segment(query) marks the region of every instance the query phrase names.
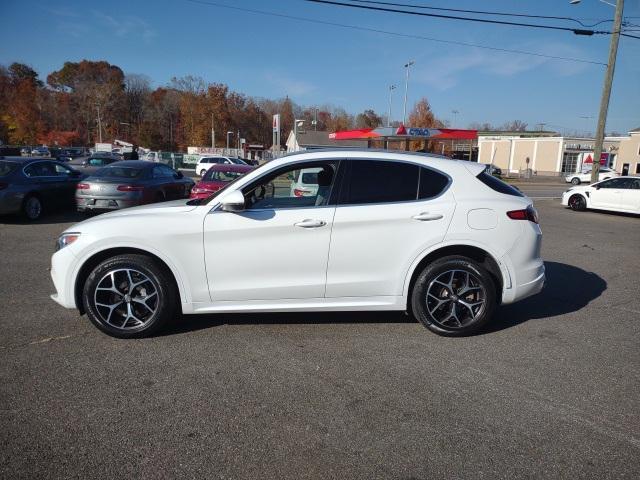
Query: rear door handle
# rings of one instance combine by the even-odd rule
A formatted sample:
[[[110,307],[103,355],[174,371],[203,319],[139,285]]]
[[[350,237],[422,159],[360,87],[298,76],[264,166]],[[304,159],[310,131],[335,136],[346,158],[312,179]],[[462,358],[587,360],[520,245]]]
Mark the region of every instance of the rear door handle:
[[[443,218],[443,214],[432,214],[428,212],[423,212],[421,213],[413,216],[412,218],[419,221],[429,221],[438,220]]]
[[[306,219],[301,221],[294,224],[294,226],[302,228],[318,228],[326,225],[326,222],[324,221],[312,219]]]

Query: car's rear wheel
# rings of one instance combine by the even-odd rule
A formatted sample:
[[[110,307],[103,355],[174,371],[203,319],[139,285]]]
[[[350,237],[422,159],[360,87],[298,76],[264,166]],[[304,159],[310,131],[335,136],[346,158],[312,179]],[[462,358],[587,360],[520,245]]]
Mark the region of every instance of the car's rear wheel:
[[[572,184],[575,185],[580,185],[581,181],[578,177],[574,177],[571,181]]]
[[[496,306],[496,294],[495,285],[491,276],[484,267],[469,258],[459,256],[443,257],[430,264],[419,274],[412,291],[411,305],[413,315],[427,328],[438,335],[453,336],[462,336],[475,333],[490,321]]]
[[[43,205],[41,199],[36,195],[30,193],[23,201],[22,210],[23,214],[28,220],[33,221],[38,220],[42,216],[43,210]]]
[[[571,209],[575,211],[584,211],[586,208],[586,202],[585,198],[581,195],[577,194],[573,194],[569,199],[568,204]]]
[[[204,170],[201,170],[199,175],[201,176],[199,177],[203,177],[206,173],[207,171],[206,169],[202,169]]]
[[[172,276],[164,267],[151,258],[144,255],[128,254],[109,258],[98,265],[91,273],[85,283],[83,291],[83,305],[91,322],[106,334],[119,338],[134,338],[152,335],[168,323],[174,316],[179,298]]]

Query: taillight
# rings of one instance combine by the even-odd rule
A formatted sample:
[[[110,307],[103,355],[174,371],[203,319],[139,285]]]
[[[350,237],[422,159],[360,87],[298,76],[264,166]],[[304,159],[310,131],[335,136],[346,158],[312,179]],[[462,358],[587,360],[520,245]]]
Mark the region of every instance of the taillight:
[[[301,197],[311,193],[312,192],[308,190],[296,189],[298,188],[294,189],[294,195],[297,197]]]
[[[529,205],[526,209],[509,211],[507,213],[508,217],[514,220],[527,220],[537,224],[539,223],[539,218],[537,212],[533,206]]]
[[[90,189],[90,185],[85,183],[78,183],[76,187],[79,191],[80,190]]]
[[[144,190],[144,186],[138,185],[119,185],[117,188],[118,191],[128,192],[137,191],[142,191]]]

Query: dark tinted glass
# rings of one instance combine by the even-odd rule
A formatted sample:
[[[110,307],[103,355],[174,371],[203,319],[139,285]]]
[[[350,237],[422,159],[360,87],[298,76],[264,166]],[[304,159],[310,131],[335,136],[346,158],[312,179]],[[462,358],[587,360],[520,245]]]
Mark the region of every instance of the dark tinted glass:
[[[350,180],[345,187],[340,204],[361,204],[394,202],[416,200],[418,191],[419,169],[417,165],[408,163],[388,161],[354,160],[351,164],[351,171]]]
[[[514,196],[523,197],[524,195],[517,189],[497,178],[493,176],[486,173],[486,171],[482,171],[476,178],[486,185],[492,189],[497,192]]]
[[[142,176],[144,170],[139,168],[123,167],[112,166],[110,167],[106,167],[99,170],[92,176],[96,177],[123,178],[136,178]]]
[[[427,168],[420,168],[420,176],[419,199],[426,199],[435,197],[442,193],[448,184],[448,178],[443,174]]]
[[[6,176],[17,168],[17,163],[4,161],[0,161],[0,176]]]

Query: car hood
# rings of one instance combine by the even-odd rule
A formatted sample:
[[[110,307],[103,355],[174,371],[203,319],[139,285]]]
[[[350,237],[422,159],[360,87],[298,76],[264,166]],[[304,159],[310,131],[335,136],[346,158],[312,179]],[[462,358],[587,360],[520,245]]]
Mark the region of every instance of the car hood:
[[[81,226],[114,218],[130,217],[135,218],[143,216],[148,216],[165,214],[178,214],[191,211],[198,207],[195,205],[188,205],[189,199],[174,200],[176,201],[163,202],[135,207],[128,208],[98,215],[88,219],[73,226],[67,231],[73,231],[73,229]]]

